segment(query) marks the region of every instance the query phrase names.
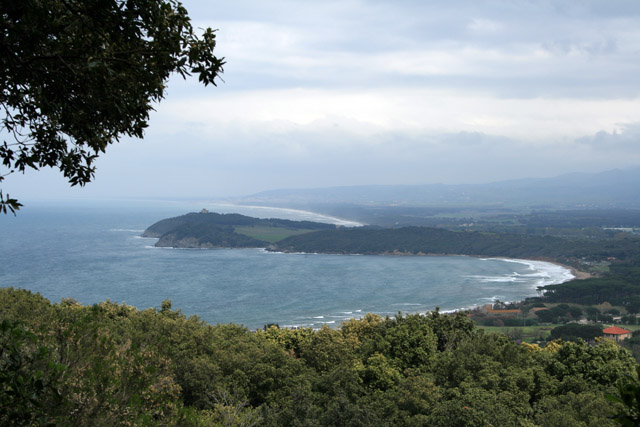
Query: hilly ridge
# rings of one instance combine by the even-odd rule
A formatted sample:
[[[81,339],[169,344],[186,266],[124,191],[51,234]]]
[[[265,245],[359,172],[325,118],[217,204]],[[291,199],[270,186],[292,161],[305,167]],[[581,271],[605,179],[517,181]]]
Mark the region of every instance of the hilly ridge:
[[[531,178],[476,184],[376,185],[349,186],[306,189],[282,189],[261,192],[239,199],[240,203],[262,204],[284,206],[304,206],[322,204],[387,205],[457,207],[471,206],[516,207],[526,207],[542,209],[573,208],[640,208],[640,194],[637,190],[640,186],[640,167],[624,169],[618,169],[595,173],[571,173],[549,178]]]

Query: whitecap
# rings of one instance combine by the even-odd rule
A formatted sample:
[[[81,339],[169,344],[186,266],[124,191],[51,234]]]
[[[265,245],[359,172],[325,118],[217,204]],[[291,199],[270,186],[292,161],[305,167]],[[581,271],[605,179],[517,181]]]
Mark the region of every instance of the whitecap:
[[[512,262],[527,265],[529,269],[535,271],[533,274],[540,274],[541,276],[545,275],[544,280],[540,281],[546,285],[563,283],[575,278],[570,269],[564,266],[550,262],[533,260],[500,258],[496,258],[496,259],[507,262]],[[536,284],[536,287],[541,285]]]
[[[474,279],[484,283],[488,283],[495,282],[499,283],[514,282],[526,282],[526,279],[520,279],[516,277],[512,276],[489,276],[471,275],[466,277]]]
[[[498,300],[503,300],[501,299],[505,297],[501,295],[495,295],[490,297],[480,298],[483,300],[493,301]]]

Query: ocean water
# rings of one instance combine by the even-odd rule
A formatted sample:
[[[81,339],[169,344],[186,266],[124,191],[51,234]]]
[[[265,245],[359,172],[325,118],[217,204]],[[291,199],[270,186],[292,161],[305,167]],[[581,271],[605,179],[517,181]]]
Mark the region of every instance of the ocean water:
[[[85,305],[108,300],[143,308],[158,307],[165,298],[187,315],[195,315],[212,324],[233,322],[255,329],[271,322],[284,326],[339,326],[341,321],[371,312],[383,315],[423,312],[439,307],[443,310],[466,308],[488,303],[494,300],[513,301],[536,295],[537,286],[566,281],[572,277],[567,269],[553,264],[536,261],[493,259],[458,256],[434,257],[376,256],[271,253],[260,249],[228,249],[194,250],[154,248],[155,239],[139,238],[143,230],[157,220],[203,209],[222,213],[235,212],[253,216],[316,220],[350,224],[343,220],[297,211],[182,202],[118,202],[107,203],[30,203],[16,216],[0,216],[0,287],[12,286],[38,292],[53,302],[72,297]]]

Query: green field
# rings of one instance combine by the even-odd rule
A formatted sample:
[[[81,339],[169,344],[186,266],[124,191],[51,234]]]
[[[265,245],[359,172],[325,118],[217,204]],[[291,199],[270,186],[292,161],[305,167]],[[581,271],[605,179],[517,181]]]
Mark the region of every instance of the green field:
[[[243,235],[273,243],[277,242],[289,236],[302,234],[310,232],[315,230],[303,229],[293,229],[278,227],[256,226],[235,226],[234,228],[235,232]]]
[[[479,329],[483,329],[488,333],[502,333],[514,339],[519,339],[530,343],[534,343],[541,340],[546,340],[550,334],[551,329],[552,329],[563,324],[549,324],[545,325],[520,327],[509,327],[505,326],[501,327],[493,326],[486,326],[476,325]],[[633,332],[640,329],[640,325],[616,325]],[[602,328],[606,328],[613,325],[610,324],[602,324]]]
[[[501,333],[516,339],[528,342],[536,342],[542,340],[546,340],[550,333],[551,329],[557,326],[561,326],[558,324],[553,324],[550,325],[518,327],[506,326],[501,327],[495,326],[485,326],[477,325],[478,328],[484,330],[489,333]]]

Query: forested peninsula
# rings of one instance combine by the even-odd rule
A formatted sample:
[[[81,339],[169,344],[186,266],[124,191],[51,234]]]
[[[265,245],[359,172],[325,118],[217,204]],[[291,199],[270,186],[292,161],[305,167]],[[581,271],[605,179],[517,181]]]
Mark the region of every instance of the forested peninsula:
[[[364,227],[340,227],[330,224],[307,221],[295,221],[279,219],[260,219],[237,214],[219,214],[204,211],[158,221],[146,229],[141,236],[159,239],[154,246],[161,247],[190,248],[239,247],[264,247],[271,251],[343,254],[470,255],[498,257],[529,258],[566,261],[576,258],[614,257],[620,260],[640,257],[640,248],[636,240],[625,239],[613,241],[603,245],[600,240],[578,241],[549,236],[543,236],[509,233],[466,231],[453,231],[441,228],[411,226],[398,228]]]
[[[165,219],[155,223],[145,230],[141,237],[158,238],[155,247],[194,248],[239,248],[264,247],[290,236],[313,231],[335,229],[335,225],[306,221],[295,221],[280,219],[260,219],[237,214],[225,214],[211,213],[204,210],[199,213],[191,213],[177,217]]]

